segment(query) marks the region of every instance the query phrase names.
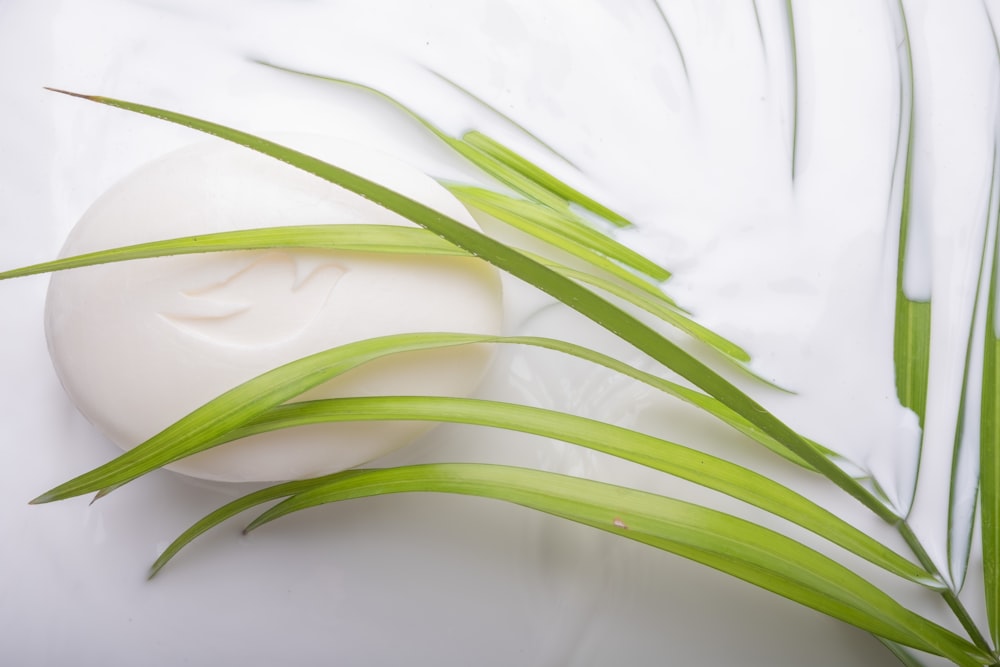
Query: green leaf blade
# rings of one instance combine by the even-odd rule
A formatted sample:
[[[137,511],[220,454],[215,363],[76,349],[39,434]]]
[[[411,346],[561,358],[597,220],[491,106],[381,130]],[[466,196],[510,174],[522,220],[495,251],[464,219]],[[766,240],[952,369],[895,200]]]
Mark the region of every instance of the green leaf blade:
[[[280,429],[312,424],[347,421],[413,420],[470,424],[510,430],[564,441],[644,465],[730,496],[790,521],[899,576],[922,585],[940,589],[942,584],[925,571],[835,515],[784,486],[762,475],[717,457],[629,429],[575,415],[521,405],[478,399],[414,396],[380,396],[343,398],[292,403],[274,407],[226,436],[227,440]]]
[[[326,478],[314,478],[316,479],[298,480],[268,487],[241,497],[216,509],[191,526],[174,540],[160,555],[150,567],[147,578],[151,579],[186,546],[201,535],[231,518],[261,504],[300,493],[322,484]]]
[[[649,259],[590,226],[574,214],[545,207],[529,201],[512,197],[479,187],[458,185],[447,188],[466,205],[491,214],[496,211],[520,218],[524,221],[551,231],[566,239],[577,243],[645,275],[656,282],[661,283],[669,279],[670,272]]]
[[[432,209],[361,177],[312,157],[247,133],[179,113],[105,97],[66,93],[75,96],[175,123],[229,140],[278,159],[353,191],[405,217],[474,255],[482,258],[570,306],[688,380],[707,393],[717,398],[750,422],[764,430],[881,518],[891,523],[898,522],[898,515],[788,426],[720,375],[650,327],[606,300],[515,250]]]
[[[900,644],[948,657],[960,666],[982,665],[990,657],[959,636],[908,610],[873,585],[836,562],[791,539],[757,525],[717,511],[665,497],[598,482],[534,470],[482,464],[433,464],[357,472],[291,497],[262,514],[247,527],[248,532],[285,515],[327,503],[376,495],[413,492],[451,493],[492,498],[528,507],[619,535],[697,561]]]
[[[423,229],[396,226],[359,224],[355,225],[317,225],[264,228],[214,233],[132,245],[54,260],[0,273],[0,280],[110,263],[184,254],[287,248],[301,248],[335,250],[351,252],[392,253],[450,256],[469,256],[465,252]]]
[[[533,163],[511,149],[479,131],[474,130],[464,134],[461,139],[468,144],[502,163],[561,198],[603,218],[618,227],[628,227],[633,224],[625,217],[603,205]]]
[[[34,499],[31,504],[45,503],[99,491],[128,482],[165,465],[207,448],[257,415],[337,376],[370,361],[391,354],[443,348],[450,346],[488,341],[489,337],[467,334],[417,333],[393,335],[359,341],[311,355],[276,368],[239,385],[193,411],[159,433],[113,460],[50,490]]]
[[[980,481],[981,529],[984,569],[984,583],[989,631],[995,645],[1000,645],[1000,338],[997,319],[998,277],[1000,270],[1000,211],[994,219],[992,257],[987,302],[983,357],[983,373],[980,411]]]

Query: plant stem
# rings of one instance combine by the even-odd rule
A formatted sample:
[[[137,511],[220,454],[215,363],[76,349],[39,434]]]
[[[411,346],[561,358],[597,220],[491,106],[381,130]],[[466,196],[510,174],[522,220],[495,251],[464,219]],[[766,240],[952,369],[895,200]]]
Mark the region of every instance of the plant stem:
[[[910,548],[924,569],[947,584],[948,588],[940,593],[971,639],[978,647],[991,654],[995,659],[992,665],[1000,665],[1000,658],[983,635],[949,581],[944,578],[906,520],[902,520],[897,525],[897,529]]]

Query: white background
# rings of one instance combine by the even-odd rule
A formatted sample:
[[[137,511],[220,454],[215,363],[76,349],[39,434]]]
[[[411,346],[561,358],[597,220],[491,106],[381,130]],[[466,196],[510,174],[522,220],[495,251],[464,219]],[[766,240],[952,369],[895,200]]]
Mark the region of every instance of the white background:
[[[905,459],[891,374],[891,271],[895,251],[889,192],[898,113],[897,64],[891,2],[795,3],[798,41],[798,146],[792,183],[789,53],[779,2],[760,2],[760,31],[750,3],[663,3],[685,58],[683,66],[654,5],[644,2],[229,2],[90,0],[82,2],[2,0],[0,15],[0,266],[11,267],[52,258],[75,220],[101,192],[140,163],[198,138],[190,131],[41,90],[45,85],[157,104],[256,132],[309,131],[349,137],[412,161],[437,177],[470,177],[460,164],[396,111],[364,94],[293,77],[252,63],[250,57],[357,80],[390,90],[449,131],[485,128],[636,219],[639,228],[623,237],[677,272],[667,289],[709,324],[752,350],[760,373],[800,393],[792,397],[758,389],[761,399],[804,432],[859,461],[884,459],[886,475]],[[582,665],[884,665],[893,660],[873,639],[846,626],[680,559],[509,507],[463,498],[386,498],[311,511],[242,538],[231,524],[204,538],[149,584],[143,570],[176,533],[241,490],[157,472],[89,507],[85,499],[28,508],[29,498],[112,457],[116,451],[73,410],[49,365],[42,326],[45,277],[0,284],[3,323],[0,452],[0,659],[9,664],[152,665]],[[907,2],[918,79],[918,205],[928,249],[925,272],[936,298],[933,416],[928,418],[928,439],[949,448],[973,265],[983,224],[996,112],[997,56],[981,3]],[[499,358],[485,394],[581,412],[704,444],[812,492],[862,526],[881,530],[846,501],[756,452],[753,446],[621,381],[546,357],[514,352]],[[697,495],[695,490],[555,444],[455,428],[438,432],[396,460],[460,459],[513,461]],[[578,335],[576,320],[510,284],[510,331]],[[917,505],[920,534],[934,546],[944,542],[939,508],[947,465],[929,453]],[[427,73],[428,66],[467,87],[570,158],[581,170],[569,169],[505,122]],[[932,602],[924,613],[948,620]]]

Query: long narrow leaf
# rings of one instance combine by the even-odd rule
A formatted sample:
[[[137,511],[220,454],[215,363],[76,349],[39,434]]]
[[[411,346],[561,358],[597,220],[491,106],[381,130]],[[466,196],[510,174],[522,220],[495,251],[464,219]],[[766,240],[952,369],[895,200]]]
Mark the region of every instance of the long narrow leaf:
[[[448,134],[406,105],[382,90],[350,80],[291,69],[264,61],[258,60],[259,64],[290,73],[363,90],[385,100],[411,117],[471,163],[490,176],[524,196],[556,209],[568,211],[568,200],[491,154],[472,144]]]
[[[419,333],[389,336],[359,341],[308,356],[284,365],[241,384],[195,410],[151,438],[107,463],[56,487],[34,499],[33,504],[49,502],[98,491],[125,483],[151,471],[205,448],[205,444],[215,441],[268,409],[293,398],[341,374],[387,354],[435,349],[484,341],[486,337],[467,334]]]
[[[183,254],[193,254],[224,251],[293,248],[334,249],[344,251],[462,256],[469,256],[465,252],[423,229],[384,225],[319,225],[264,228],[214,233],[132,245],[73,256],[7,271],[0,272],[0,280],[109,263]]]
[[[1000,644],[1000,327],[997,320],[998,280],[1000,273],[1000,212],[994,220],[994,237],[987,303],[983,358],[983,373],[980,421],[980,495],[982,519],[981,524],[986,601],[990,634],[995,644]]]
[[[531,235],[555,248],[586,262],[592,266],[617,278],[655,298],[666,301],[666,297],[660,288],[613,261],[603,252],[568,236],[565,232],[556,230],[539,222],[536,213],[528,209],[517,210],[505,202],[462,188],[451,188],[452,192],[468,207],[473,207],[499,220]]]
[[[897,395],[902,406],[911,410],[917,417],[919,426],[923,429],[926,410],[930,355],[931,301],[908,298],[904,288],[912,215],[912,187],[915,151],[915,106],[913,60],[907,21],[902,1],[897,2],[900,43],[899,58],[900,104],[897,162],[903,165],[901,182],[894,180],[892,190],[900,193],[901,201],[899,216],[893,354]],[[904,509],[912,503],[912,497],[902,499]],[[923,439],[921,434],[918,457],[922,451]]]
[[[984,339],[980,421],[980,479],[981,535],[984,569],[984,585],[989,632],[995,646],[1000,646],[1000,324],[997,319],[997,302],[1000,297],[998,286],[1000,279],[1000,206],[992,223],[994,223],[994,236],[990,266]],[[1000,61],[1000,41],[988,7],[984,2],[983,7],[990,29],[997,57]],[[995,137],[994,152],[998,152],[1000,137]]]
[[[713,397],[645,372],[593,350],[560,340],[537,337],[501,337],[465,334],[436,333],[432,334],[400,334],[342,346],[304,358],[260,375],[212,400],[159,434],[104,465],[56,487],[33,501],[37,503],[53,501],[96,491],[101,495],[155,469],[233,438],[234,431],[266,411],[346,371],[387,356],[419,349],[440,349],[457,345],[494,343],[530,345],[572,355],[630,377],[706,411],[738,431],[808,469],[808,464],[787,451],[767,434]]]
[[[218,233],[139,244],[79,255],[11,270],[0,273],[0,280],[108,263],[192,253],[289,247],[381,252],[407,252],[456,256],[469,255],[426,230],[392,226],[360,225],[318,226],[267,228]],[[553,339],[522,337],[502,338],[482,337],[479,342],[500,342],[544,347],[582,358],[633,378],[699,407],[778,454],[799,465],[811,468],[807,463],[765,433],[714,398],[645,372],[589,349]],[[553,267],[565,275],[593,284],[636,303],[635,294],[618,290],[613,284],[553,263]],[[837,455],[814,444],[830,459]],[[123,478],[101,492],[125,483]],[[649,304],[639,302],[650,312],[657,313]],[[390,348],[385,354],[396,353]]]
[[[744,364],[752,359],[747,351],[731,341],[698,323],[661,299],[649,298],[645,292],[636,292],[609,280],[605,280],[593,275],[567,267],[553,264],[540,260],[552,267],[563,275],[598,288],[650,313],[735,361],[742,370],[752,373]],[[767,381],[758,377],[763,383]]]
[[[423,229],[383,225],[318,225],[252,229],[216,233],[138,244],[59,259],[0,273],[0,280],[108,263],[182,254],[192,254],[223,251],[286,248],[309,248],[347,251],[455,256],[469,256],[466,252]],[[657,300],[644,297],[608,281],[545,259],[538,260],[563,275],[588,283],[640,307],[739,362],[751,360],[745,350]]]
[[[984,290],[984,281],[991,279],[987,264],[989,259],[988,244],[993,226],[992,222],[997,195],[998,155],[994,152],[990,188],[987,205],[977,280],[967,338],[959,400],[954,432],[949,493],[947,543],[949,566],[954,588],[959,590],[963,587],[969,563],[978,489],[979,473],[978,466],[972,463],[973,455],[978,460],[978,453],[968,442],[971,438],[966,435],[966,409],[972,382],[971,371],[976,332],[982,324],[980,313],[980,303]]]
[[[516,152],[479,131],[474,130],[466,133],[461,137],[463,141],[504,164],[565,200],[601,217],[618,227],[628,227],[633,224],[625,217],[584,194],[528,160]]]
[[[293,481],[271,486],[243,496],[220,507],[207,515],[186,530],[167,547],[150,567],[147,577],[152,578],[188,544],[212,528],[249,509],[270,501],[290,496],[323,484],[334,476],[330,475],[311,479]],[[347,471],[337,474],[348,477],[352,472]]]
[[[747,521],[716,511],[670,498],[594,481],[535,470],[480,464],[433,464],[354,472],[295,495],[268,510],[249,525],[247,531],[288,514],[327,503],[376,495],[412,492],[440,492],[493,498],[528,507],[590,526],[667,551],[714,568],[890,640],[952,659],[957,664],[970,667],[988,662],[990,656],[948,630],[904,608],[892,598],[839,563],[787,537]]]
[[[887,522],[896,523],[898,515],[797,433],[720,375],[647,325],[599,296],[511,248],[439,212],[331,164],[255,136],[217,124],[166,110],[104,97],[67,93],[82,98],[169,121],[221,137],[284,161],[364,196],[428,229],[476,256],[480,257],[558,299],[625,340],[725,404],[806,461],[841,488]]]
[[[488,212],[492,210],[502,210],[533,224],[544,228],[644,274],[657,283],[662,283],[670,278],[670,272],[641,254],[623,245],[606,234],[591,227],[577,216],[539,205],[532,202],[473,186],[460,186],[447,186],[450,191],[467,205]]]
[[[885,639],[881,637],[876,637],[899,661],[905,667],[928,667],[922,662],[906,648],[894,642]]]
[[[523,196],[555,210],[569,212],[569,202],[565,199],[488,153],[465,141],[448,137],[445,142],[454,150],[485,173]]]
[[[557,439],[638,463],[720,492],[755,506],[803,527],[899,576],[931,588],[942,589],[943,585],[923,570],[840,518],[797,493],[763,475],[711,455],[629,429],[566,413],[514,404],[476,399],[418,396],[381,396],[316,400],[276,406],[223,437],[228,441],[281,429],[311,424],[350,421],[427,421],[469,424],[498,428]]]

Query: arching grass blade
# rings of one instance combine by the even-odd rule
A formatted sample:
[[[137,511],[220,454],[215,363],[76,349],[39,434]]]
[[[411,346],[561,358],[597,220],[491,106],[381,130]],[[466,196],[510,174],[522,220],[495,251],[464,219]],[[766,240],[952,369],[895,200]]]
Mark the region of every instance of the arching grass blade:
[[[510,247],[432,209],[352,173],[297,151],[234,129],[174,112],[105,97],[65,93],[176,123],[229,140],[281,160],[358,193],[430,230],[474,255],[480,257],[556,298],[636,347],[720,401],[766,432],[884,520],[893,524],[899,519],[896,513],[792,429],[719,374],[644,323],[601,297]]]
[[[363,252],[417,254],[452,256],[469,256],[465,252],[423,229],[384,225],[310,225],[253,229],[199,235],[132,245],[45,262],[0,273],[0,280],[108,263],[174,255],[229,251],[286,248],[305,248]]]
[[[576,215],[541,206],[532,202],[473,186],[448,186],[449,190],[465,204],[496,216],[493,211],[502,212],[536,226],[550,231],[645,275],[658,284],[670,279],[670,272],[639,253],[623,245],[607,235],[589,226]]]
[[[989,656],[952,632],[904,608],[878,588],[835,561],[791,539],[757,525],[717,511],[673,499],[613,485],[543,471],[482,464],[433,464],[354,472],[295,495],[266,511],[247,527],[248,532],[285,515],[327,503],[378,495],[413,492],[436,492],[487,497],[525,506],[659,548],[714,568],[893,641],[946,657],[959,665],[972,667],[989,661]]]
[[[985,325],[980,423],[980,497],[982,518],[981,525],[986,603],[990,634],[995,644],[1000,642],[1000,326],[997,321],[998,279],[1000,272],[1000,212],[994,220],[994,232]]]
[[[910,298],[904,289],[907,266],[907,255],[911,244],[912,190],[915,149],[915,103],[913,61],[907,21],[902,0],[898,0],[896,17],[899,36],[898,62],[900,89],[900,106],[897,156],[894,165],[891,191],[900,197],[896,276],[893,354],[897,395],[900,403],[914,413],[921,429],[924,425],[929,374],[931,317],[931,302],[922,296]],[[910,497],[902,499],[904,512],[912,503],[912,489]],[[922,453],[923,438],[921,433],[919,448]],[[904,170],[898,174],[900,164]]]
[[[362,340],[315,354],[281,366],[237,386],[190,413],[143,443],[101,466],[54,488],[33,500],[34,504],[54,501],[99,491],[128,482],[140,476],[198,451],[265,411],[358,366],[389,354],[442,348],[455,345],[483,342],[487,337],[463,334],[417,333]]]
[[[332,476],[293,481],[268,487],[241,497],[222,506],[204,517],[178,536],[163,552],[150,567],[147,578],[152,578],[187,545],[210,529],[247,510],[273,500],[290,496],[323,484]],[[339,474],[345,476],[351,475],[349,470]]]
[[[981,298],[984,294],[984,283],[990,279],[990,273],[987,263],[989,259],[989,241],[994,229],[998,189],[997,177],[1000,173],[997,168],[998,155],[994,150],[991,183],[988,197],[976,286],[973,296],[973,305],[966,344],[961,385],[953,441],[949,495],[947,544],[950,572],[954,588],[960,591],[963,587],[969,563],[979,485],[978,453],[974,445],[968,442],[976,436],[966,434],[967,408],[970,390],[974,392],[972,373],[973,346],[977,341],[976,334],[983,325],[980,307]],[[990,332],[985,332],[984,344],[988,344]]]
[[[899,661],[905,667],[927,667],[924,663],[919,660],[914,654],[905,647],[901,645],[877,636],[876,637]]]
[[[473,130],[464,134],[461,139],[474,148],[506,165],[531,181],[538,184],[563,199],[603,218],[617,227],[628,227],[633,225],[628,219],[581,192],[528,160],[511,149],[479,131]]]
[[[380,396],[343,398],[292,403],[274,407],[225,436],[226,441],[286,428],[320,423],[387,420],[449,422],[498,428],[556,439],[632,461],[720,492],[755,506],[803,527],[903,578],[940,591],[944,586],[920,568],[822,507],[765,476],[717,457],[629,429],[582,417],[546,409],[479,399],[418,396]]]
[[[557,230],[547,225],[539,223],[539,211],[505,205],[489,197],[485,197],[463,188],[451,188],[452,192],[468,207],[472,207],[532,236],[592,266],[596,269],[610,275],[656,299],[667,302],[667,298],[659,286],[654,284],[612,260],[600,249],[571,236],[563,230]],[[539,206],[542,211],[551,209]]]

